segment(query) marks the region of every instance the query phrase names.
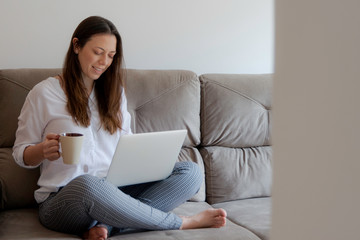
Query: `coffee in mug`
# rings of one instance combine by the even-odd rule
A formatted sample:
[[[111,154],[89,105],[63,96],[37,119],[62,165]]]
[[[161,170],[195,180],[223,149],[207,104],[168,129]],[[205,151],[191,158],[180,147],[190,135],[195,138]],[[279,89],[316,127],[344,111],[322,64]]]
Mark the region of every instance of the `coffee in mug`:
[[[61,153],[63,160],[64,164],[76,164],[79,162],[81,149],[82,148],[83,138],[83,134],[77,133],[62,133],[59,140],[61,145]]]

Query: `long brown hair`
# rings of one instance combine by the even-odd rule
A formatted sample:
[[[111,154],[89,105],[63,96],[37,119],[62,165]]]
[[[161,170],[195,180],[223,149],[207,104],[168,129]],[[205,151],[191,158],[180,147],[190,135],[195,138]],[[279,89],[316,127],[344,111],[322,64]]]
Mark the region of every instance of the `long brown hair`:
[[[112,134],[118,129],[121,129],[123,118],[121,112],[122,95],[124,84],[124,78],[122,66],[123,56],[122,42],[121,37],[113,23],[106,19],[98,16],[92,16],[83,20],[74,31],[67,54],[65,58],[63,70],[63,78],[65,93],[67,97],[67,108],[76,123],[85,127],[90,126],[90,111],[88,101],[88,95],[82,77],[82,72],[79,60],[77,54],[75,54],[73,41],[74,37],[78,39],[76,46],[82,48],[90,39],[94,34],[110,34],[115,36],[117,41],[116,46],[116,53],[111,64],[105,72],[95,82],[94,87],[95,95],[97,100],[99,113],[102,126],[106,130]]]

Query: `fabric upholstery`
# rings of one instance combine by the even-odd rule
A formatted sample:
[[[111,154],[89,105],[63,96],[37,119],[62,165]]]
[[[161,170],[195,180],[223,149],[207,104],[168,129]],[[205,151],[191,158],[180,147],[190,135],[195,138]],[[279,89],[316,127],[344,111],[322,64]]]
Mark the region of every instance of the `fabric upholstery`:
[[[0,237],[5,236],[4,240],[5,239],[53,239],[57,239],[61,240],[66,239],[80,239],[78,236],[61,233],[53,231],[43,227],[39,221],[38,209],[34,208],[28,208],[26,209],[17,209],[0,212]]]
[[[5,209],[18,208],[32,206],[36,204],[34,197],[34,192],[38,187],[36,183],[39,176],[39,169],[25,169],[17,165],[14,160],[12,156],[12,148],[0,148],[0,180],[1,196],[0,209]]]
[[[201,145],[200,152],[204,161],[206,177],[206,187],[207,201],[211,204],[226,201],[237,200],[252,197],[262,197],[271,195],[272,169],[272,154],[270,146],[271,142],[271,121],[270,117],[272,90],[272,74],[257,74],[253,75],[239,74],[206,74],[200,76],[201,86]]]
[[[195,73],[189,71],[161,70],[128,70],[126,76],[126,84],[128,103],[128,109],[132,117],[133,124],[132,127],[134,133],[182,129],[188,129],[188,136],[185,141],[184,146],[197,146],[200,142],[200,84]]]
[[[254,197],[262,197],[271,195],[272,169],[270,160],[272,151],[270,147],[235,148],[215,147],[206,147],[201,149],[201,153],[203,157],[206,171],[207,201],[211,204],[227,201],[243,199]]]
[[[229,202],[224,202],[212,205],[216,208],[222,208],[226,210],[228,214],[228,218],[233,222],[247,228],[255,234],[260,238],[264,240],[270,239],[271,219],[271,197],[266,197],[264,198],[255,198],[240,200]]]
[[[213,145],[240,148],[238,147],[248,147],[270,145],[270,116],[269,112],[271,108],[271,85],[272,87],[271,75],[245,75],[208,74],[199,76],[202,86],[201,128],[203,146],[211,146]]]
[[[12,70],[0,70],[0,87],[1,91],[0,98],[0,118],[0,147],[12,147],[15,140],[15,134],[17,127],[17,120],[26,97],[31,88],[35,85],[40,81],[50,76],[55,76],[62,70],[58,69],[14,69]]]

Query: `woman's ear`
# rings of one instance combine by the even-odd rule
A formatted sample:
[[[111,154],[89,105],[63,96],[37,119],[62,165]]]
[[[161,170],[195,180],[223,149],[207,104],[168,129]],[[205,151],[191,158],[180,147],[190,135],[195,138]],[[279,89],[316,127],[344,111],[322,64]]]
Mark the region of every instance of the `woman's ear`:
[[[79,53],[79,49],[78,42],[79,41],[78,38],[73,38],[72,42],[75,54],[78,54]]]

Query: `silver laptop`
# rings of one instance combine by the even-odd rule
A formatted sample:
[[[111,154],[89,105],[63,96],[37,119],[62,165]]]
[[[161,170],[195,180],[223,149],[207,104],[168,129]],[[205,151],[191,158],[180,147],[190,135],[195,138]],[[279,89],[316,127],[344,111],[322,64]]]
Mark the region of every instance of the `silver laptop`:
[[[187,134],[187,130],[175,130],[173,131],[153,132],[121,136],[114,154],[106,179],[118,187],[123,186],[155,181],[165,179],[171,174],[185,138]]]

